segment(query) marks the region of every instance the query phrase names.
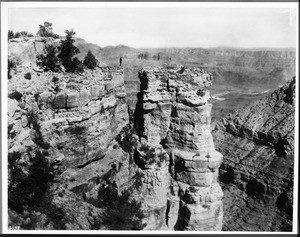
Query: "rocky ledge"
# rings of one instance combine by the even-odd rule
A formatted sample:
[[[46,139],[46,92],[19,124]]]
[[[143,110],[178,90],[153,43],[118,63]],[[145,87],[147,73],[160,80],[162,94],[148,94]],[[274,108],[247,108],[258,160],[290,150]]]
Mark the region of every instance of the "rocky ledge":
[[[168,67],[146,68],[142,69],[139,74],[141,86],[135,113],[135,124],[141,143],[137,148],[135,154],[136,163],[148,173],[151,192],[145,194],[145,205],[150,208],[154,206],[159,210],[156,219],[161,220],[148,228],[157,230],[159,223],[159,228],[181,230],[221,230],[223,213],[222,206],[223,193],[218,183],[218,169],[222,161],[222,155],[215,150],[210,128],[210,118],[211,106],[208,102],[209,94],[208,88],[212,82],[212,75],[200,69],[194,68],[186,68],[178,66],[166,66]],[[151,219],[155,219],[154,214],[148,217],[151,224]]]

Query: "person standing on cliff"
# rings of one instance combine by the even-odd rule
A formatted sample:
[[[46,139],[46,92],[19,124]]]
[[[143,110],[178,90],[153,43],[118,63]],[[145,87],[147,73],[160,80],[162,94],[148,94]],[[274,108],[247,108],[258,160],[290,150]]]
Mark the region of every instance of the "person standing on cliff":
[[[120,68],[122,65],[122,58],[121,56],[119,62],[120,60]]]

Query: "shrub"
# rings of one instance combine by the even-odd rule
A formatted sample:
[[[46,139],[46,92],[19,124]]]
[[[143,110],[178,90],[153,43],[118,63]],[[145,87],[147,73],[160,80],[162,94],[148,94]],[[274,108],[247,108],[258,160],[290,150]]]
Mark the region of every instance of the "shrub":
[[[32,111],[30,111],[27,116],[28,124],[28,126],[32,126],[33,129],[35,133],[34,134],[33,142],[39,146],[40,147],[44,149],[48,149],[50,148],[50,144],[47,142],[45,142],[40,129],[40,125],[38,122],[37,114],[36,114]]]
[[[14,38],[18,38],[22,36],[21,35],[20,32],[16,32],[14,35]]]
[[[15,100],[20,101],[21,100],[23,96],[20,92],[16,91],[15,91],[11,93],[7,96],[12,99],[17,99]]]
[[[146,161],[149,161],[146,163],[153,163],[153,159],[154,159],[156,155],[155,154],[155,148],[150,148],[148,145],[142,144],[140,148],[139,149],[139,150],[144,152],[145,154]]]
[[[18,213],[13,210],[9,209],[8,210],[9,222],[9,226],[18,226],[21,228],[19,229],[34,230],[38,225],[37,221],[38,222],[40,218],[35,214],[37,213],[33,211],[33,212],[24,211],[23,213]]]
[[[22,159],[21,153],[15,152],[8,155],[9,180],[10,180],[8,187],[8,200],[9,214],[11,225],[19,225],[21,229],[31,229],[42,228],[43,222],[40,218],[40,213],[47,213],[51,206],[52,198],[47,196],[50,185],[53,182],[54,174],[53,164],[49,162],[44,153],[38,150],[32,156],[28,149],[27,156],[29,156],[29,163],[20,162]],[[53,215],[49,216],[52,221]]]
[[[129,153],[133,151],[136,146],[138,141],[137,140],[134,135],[136,134],[136,132],[134,128],[129,125],[126,125],[117,136],[116,139],[116,140],[120,146],[123,150]]]
[[[109,184],[108,186],[102,185],[98,192],[98,200],[100,201],[101,207],[105,207],[105,211],[102,217],[102,224],[106,226],[112,230],[140,230],[146,225],[142,224],[142,220],[145,216],[141,209],[141,204],[135,200],[130,198],[131,192],[130,190],[124,190],[119,196],[116,184]]]
[[[33,34],[26,31],[17,32],[15,33],[11,30],[9,30],[8,33],[8,39],[16,38],[25,37],[33,37]]]
[[[59,81],[59,78],[55,76],[52,78],[52,82],[54,82],[54,83]]]
[[[50,153],[46,150],[40,150],[40,148],[49,148],[49,144],[45,143],[42,136],[36,114],[31,111],[28,115],[28,124],[35,130],[34,141],[38,147],[34,152],[31,147],[27,149],[26,156],[29,158],[24,161],[23,153],[17,152],[10,153],[8,156],[9,182],[8,189],[8,208],[16,212],[10,212],[10,217],[12,224],[19,225],[21,229],[32,229],[43,228],[43,226],[51,221],[56,229],[64,229],[64,223],[61,219],[65,217],[62,209],[56,208],[52,202],[52,196],[49,194],[50,190],[50,186],[53,181],[55,173],[54,164],[50,162],[46,157]],[[46,220],[42,219],[40,214],[46,214]]]
[[[63,210],[62,208],[58,207],[54,204],[52,203],[47,209],[47,214],[50,219],[53,223],[53,226],[55,230],[64,230],[66,229],[65,222],[64,220],[66,215]]]
[[[24,167],[26,166],[19,163],[21,157],[21,153],[17,152],[8,155],[8,166],[10,173],[10,184],[8,188],[8,200],[9,207],[16,211],[20,213],[25,210],[29,211],[39,205],[49,187],[49,183],[53,181],[53,167],[43,153],[38,150],[35,152],[35,156],[33,158],[28,151],[27,153],[30,163],[29,167]],[[27,169],[27,173],[23,171]]]
[[[145,157],[146,161],[149,165],[155,163],[156,161],[155,149],[153,148],[151,149],[147,152],[146,153]]]
[[[37,35],[41,36],[42,37],[46,37],[59,38],[59,35],[53,33],[52,28],[52,23],[46,21],[45,23],[44,21],[44,25],[39,25],[39,32],[38,30]]]
[[[29,72],[25,74],[24,77],[26,79],[31,80],[31,73]]]
[[[49,71],[49,70],[53,71],[57,71],[56,72],[60,70],[60,61],[57,55],[58,55],[58,51],[56,47],[53,45],[46,45],[45,49],[46,53],[45,55],[38,55],[37,58],[37,65],[39,66],[43,66],[45,71]]]
[[[98,191],[97,203],[97,207],[108,207],[116,204],[118,195],[118,192],[117,187],[115,183],[114,183],[107,185],[103,184],[100,187]]]
[[[84,62],[83,62],[86,67],[90,69],[94,69],[97,65],[98,61],[95,56],[94,56],[90,50],[89,50],[87,54],[84,59]]]
[[[23,187],[26,182],[26,175],[24,174],[22,165],[18,163],[21,158],[21,153],[19,152],[8,153],[8,165],[9,175],[8,196],[8,206],[19,212],[23,212],[23,203],[26,201],[23,201],[24,195],[22,195],[22,193]]]
[[[26,31],[23,31],[19,32],[21,37],[33,37],[33,34]]]
[[[154,163],[156,163],[160,168],[162,164],[162,163],[166,158],[166,153],[162,152],[158,153],[156,152],[155,148],[149,146],[144,144],[142,144],[140,148],[138,150],[143,152],[145,154],[141,156],[139,156],[139,161],[142,166],[140,167],[145,167],[145,165],[150,165]]]
[[[53,34],[53,36],[52,37],[56,39],[60,38],[61,37],[57,34]]]
[[[59,85],[56,85],[54,89],[55,92],[57,92],[61,91],[61,89]]]
[[[66,35],[66,39],[65,40],[61,40],[60,51],[58,55],[61,61],[67,72],[82,72],[83,70],[83,66],[80,60],[73,56],[80,52],[78,48],[74,45],[75,39],[74,41],[73,37],[76,33],[72,30],[71,31],[67,30],[65,31]]]
[[[145,169],[146,167],[146,165],[150,165],[156,162],[157,158],[155,150],[155,148],[150,148],[150,146],[143,144],[139,148],[138,150],[144,153],[143,155],[137,155],[138,153],[135,154],[135,161],[138,166],[142,169]]]
[[[82,62],[76,57],[73,58],[73,63],[72,68],[73,66],[73,72],[75,72],[80,73],[84,71],[84,66]]]
[[[197,95],[201,96],[202,98],[204,96],[206,92],[205,89],[200,89],[197,91]]]
[[[14,32],[11,30],[9,30],[8,33],[8,39],[10,39],[14,38]]]

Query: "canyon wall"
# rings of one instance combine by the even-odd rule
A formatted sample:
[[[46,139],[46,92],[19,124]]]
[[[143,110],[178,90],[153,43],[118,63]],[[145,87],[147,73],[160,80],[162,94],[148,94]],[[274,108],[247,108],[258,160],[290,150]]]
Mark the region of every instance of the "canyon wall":
[[[9,218],[9,222],[27,229],[29,224],[39,229],[95,229],[98,225],[101,208],[93,206],[98,197],[98,189],[115,167],[119,167],[120,173],[113,177],[120,186],[130,180],[127,155],[120,149],[112,149],[116,143],[115,138],[129,122],[128,108],[125,97],[126,95],[123,76],[123,69],[118,67],[105,67],[88,70],[81,74],[76,74],[60,72],[46,72],[36,67],[36,56],[44,52],[45,44],[54,42],[37,37],[28,39],[20,39],[9,43],[9,59],[15,62],[16,66],[10,71],[11,77],[7,82],[8,152]],[[40,206],[36,208],[37,203],[32,203],[28,198],[37,194]]]
[[[98,67],[94,70],[87,70],[79,74],[45,71],[36,67],[37,55],[45,53],[46,44],[58,44],[57,40],[35,37],[9,41],[9,57],[16,65],[10,72],[11,77],[8,81],[7,93],[8,97],[8,155],[9,223],[25,229],[65,229],[70,230],[93,229],[196,230],[221,230],[223,214],[223,193],[218,182],[218,169],[222,161],[222,155],[215,150],[210,128],[211,104],[207,103],[210,98],[208,88],[212,82],[212,75],[200,69],[177,66],[150,67],[142,69],[139,73],[141,85],[134,116],[128,108],[122,67]],[[126,199],[128,191],[131,199]]]
[[[125,95],[124,82],[121,69],[115,68],[105,68],[99,69],[83,76],[73,75],[65,75],[57,73],[45,73],[39,74],[28,68],[25,73],[31,73],[31,80],[25,79],[23,74],[16,73],[9,82],[8,91],[8,125],[9,129],[8,152],[10,153],[16,151],[25,152],[26,147],[33,145],[32,140],[35,135],[31,134],[33,121],[28,120],[38,119],[39,123],[39,136],[43,138],[43,142],[53,156],[61,158],[67,167],[71,167],[82,166],[102,156],[105,152],[109,143],[120,131],[128,122],[128,115]]]
[[[224,48],[213,48],[209,49],[199,48],[168,48],[166,49],[160,49],[155,51],[160,51],[167,54],[180,60],[186,59],[192,61],[197,59],[201,61],[203,67],[210,66],[224,66],[229,68],[227,69],[232,69],[232,67],[243,67],[255,69],[259,69],[265,73],[268,74],[279,68],[286,70],[288,76],[294,76],[295,70],[295,49],[262,49],[254,49]]]
[[[223,213],[222,206],[222,191],[218,183],[218,169],[222,161],[222,155],[214,149],[214,145],[210,129],[210,118],[211,106],[208,102],[209,92],[207,88],[211,85],[212,75],[200,69],[174,66],[167,67],[145,68],[139,72],[141,91],[138,95],[137,107],[135,113],[135,126],[142,142],[141,146],[137,148],[135,160],[141,167],[152,173],[153,178],[152,193],[146,196],[149,200],[145,202],[151,206],[160,203],[159,210],[163,210],[160,216],[166,211],[166,219],[167,228],[178,230],[221,230]],[[165,175],[169,168],[170,175]],[[165,164],[165,157],[167,160],[168,168]],[[165,156],[164,151],[169,155]]]
[[[35,37],[10,40],[9,45],[9,59],[15,62],[16,68],[12,72],[12,77],[8,82],[8,103],[9,153],[31,144],[32,135],[29,130],[36,129],[30,120],[37,120],[40,137],[43,137],[43,141],[57,157],[65,157],[64,161],[68,167],[82,166],[103,155],[109,144],[129,121],[127,106],[125,98],[126,94],[123,75],[123,69],[118,67],[103,67],[92,70],[87,70],[82,74],[78,74],[58,72],[46,72],[36,67],[37,55],[43,54],[47,44],[57,45],[58,41],[51,38]]]
[[[212,133],[216,144],[216,149],[224,154],[224,160],[220,169],[220,179],[225,196],[224,203],[225,214],[223,230],[246,231],[291,231],[292,225],[293,207],[294,151],[295,121],[295,76],[293,79],[267,97],[259,100],[225,117],[221,122],[217,123],[216,127]]]

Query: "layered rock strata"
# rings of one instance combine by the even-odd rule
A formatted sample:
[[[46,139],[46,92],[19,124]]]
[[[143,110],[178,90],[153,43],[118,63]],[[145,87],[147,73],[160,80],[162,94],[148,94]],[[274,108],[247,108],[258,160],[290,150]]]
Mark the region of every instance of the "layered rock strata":
[[[82,166],[104,155],[109,144],[128,122],[128,115],[122,69],[105,67],[92,71],[88,71],[83,75],[54,73],[50,72],[38,73],[29,68],[18,69],[8,82],[8,153],[17,152],[25,152],[27,148],[34,145],[34,140],[37,134],[41,137],[50,155],[64,162],[67,167],[77,167]],[[24,78],[24,72],[32,74],[30,80]],[[39,127],[34,127],[32,119],[36,121]]]
[[[267,97],[259,100],[239,110],[234,114],[230,114],[216,125],[216,129],[212,132],[215,141],[216,147],[224,156],[224,160],[220,168],[220,179],[222,183],[225,195],[225,203],[224,230],[245,231],[290,231],[292,227],[293,204],[294,154],[295,119],[295,78],[294,78]]]
[[[21,64],[11,71],[12,76],[8,83],[8,104],[7,108],[8,124],[8,158],[21,154],[14,165],[10,165],[8,183],[15,182],[11,175],[11,168],[22,168],[24,180],[31,166],[36,153],[40,151],[50,163],[54,165],[54,180],[46,191],[50,193],[46,200],[52,200],[51,207],[43,207],[40,212],[35,211],[35,215],[39,215],[39,221],[35,224],[35,228],[50,229],[95,229],[99,225],[99,216],[103,210],[93,205],[98,199],[97,194],[102,181],[112,172],[112,167],[118,167],[119,174],[113,176],[115,181],[120,187],[131,179],[127,155],[120,148],[112,149],[116,143],[114,139],[129,122],[128,108],[126,103],[123,73],[123,69],[118,67],[104,67],[93,70],[87,70],[81,75],[69,73],[39,72],[35,71],[32,66],[27,68],[27,64]],[[55,221],[45,208],[53,208],[60,213]],[[13,209],[9,209],[12,224],[21,224],[15,222]],[[15,161],[9,159],[8,164]],[[25,214],[21,212],[18,218]],[[30,77],[24,77],[29,73]]]
[[[154,68],[143,68],[139,74],[141,86],[141,91],[138,96],[138,100],[135,115],[135,124],[139,135],[144,144],[137,149],[136,160],[140,160],[143,167],[155,177],[152,181],[157,180],[157,185],[152,185],[153,192],[158,195],[149,194],[145,196],[149,199],[145,204],[162,203],[158,208],[166,213],[166,229],[185,230],[221,230],[223,213],[222,206],[222,191],[218,183],[218,169],[222,161],[222,155],[215,150],[210,128],[210,120],[211,104],[207,103],[210,97],[207,88],[211,85],[212,75],[200,69],[175,66]],[[161,157],[162,149],[169,154],[167,162],[169,167],[170,176],[166,176],[166,172],[165,157]],[[153,155],[140,156],[141,151],[145,151],[146,145],[148,150],[153,150]],[[144,165],[150,162],[153,165]],[[163,168],[165,172],[160,173]]]

